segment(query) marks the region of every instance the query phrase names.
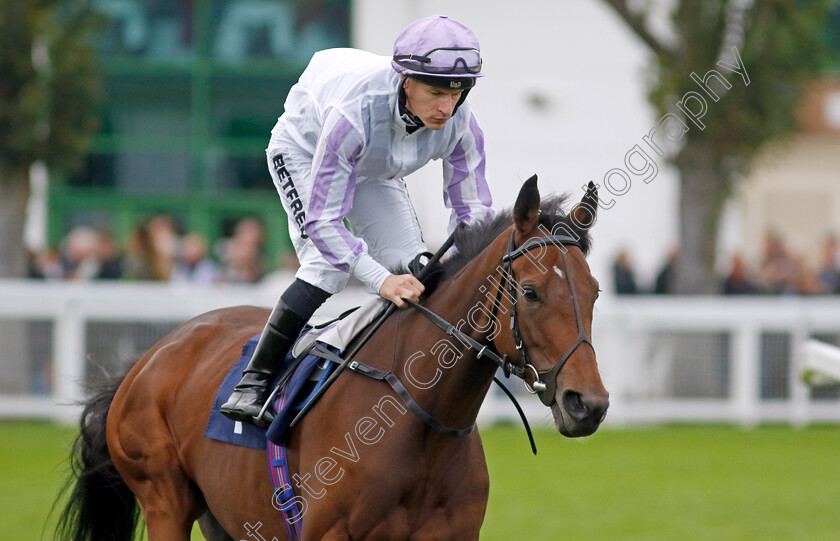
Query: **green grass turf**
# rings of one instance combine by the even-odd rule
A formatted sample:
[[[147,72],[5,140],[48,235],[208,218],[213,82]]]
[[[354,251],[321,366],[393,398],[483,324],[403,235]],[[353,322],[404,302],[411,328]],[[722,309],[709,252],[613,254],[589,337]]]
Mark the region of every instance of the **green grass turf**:
[[[815,541],[840,539],[840,427],[817,427],[801,430],[784,427],[766,427],[754,430],[709,426],[603,430],[587,440],[568,440],[545,430],[536,434],[540,454],[533,458],[521,427],[500,427],[482,430],[491,478],[491,495],[482,535],[482,540],[552,540],[567,539],[671,541],[778,540]],[[65,477],[67,452],[75,430],[44,423],[0,422],[0,540],[39,540],[51,504]],[[47,525],[43,539],[50,539],[55,517]]]
[[[34,422],[1,422],[0,427],[0,510],[0,539],[28,541],[40,539],[50,507],[66,477],[67,468],[66,461],[76,430],[70,427]],[[54,520],[47,525],[43,539],[51,540]]]
[[[519,538],[526,531],[528,539],[666,540],[670,541],[781,540],[812,541],[840,539],[840,427],[829,427],[798,430],[784,427],[750,430],[722,427],[674,427],[663,429],[605,430],[585,440],[567,440],[547,432],[538,433],[539,457],[527,457],[527,445],[518,429],[497,429],[483,433],[491,480],[491,495],[481,539],[496,540]]]

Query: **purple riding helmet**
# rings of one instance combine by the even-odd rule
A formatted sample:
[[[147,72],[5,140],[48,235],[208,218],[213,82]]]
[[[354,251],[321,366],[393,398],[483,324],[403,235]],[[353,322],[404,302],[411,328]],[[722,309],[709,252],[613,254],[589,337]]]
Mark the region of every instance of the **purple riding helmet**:
[[[464,94],[475,85],[476,79],[485,75],[481,72],[482,62],[479,43],[473,32],[460,22],[445,16],[435,15],[418,20],[407,26],[395,40],[392,65],[397,72],[431,86],[444,88],[465,90]]]

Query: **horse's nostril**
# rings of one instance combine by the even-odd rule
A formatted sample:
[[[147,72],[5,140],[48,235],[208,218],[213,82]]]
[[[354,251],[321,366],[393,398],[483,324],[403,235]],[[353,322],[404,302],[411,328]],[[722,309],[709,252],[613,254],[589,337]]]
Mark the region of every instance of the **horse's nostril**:
[[[600,422],[605,417],[607,408],[609,407],[609,399],[596,396],[586,397],[578,391],[567,390],[563,393],[562,402],[567,414],[577,421],[582,421],[593,418]]]
[[[562,400],[564,408],[568,414],[576,420],[581,420],[587,416],[588,409],[581,394],[575,391],[564,391]]]

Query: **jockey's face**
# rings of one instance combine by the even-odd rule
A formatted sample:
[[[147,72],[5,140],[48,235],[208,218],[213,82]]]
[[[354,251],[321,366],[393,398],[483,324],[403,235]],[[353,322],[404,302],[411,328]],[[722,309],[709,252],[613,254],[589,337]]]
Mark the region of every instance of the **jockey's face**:
[[[441,129],[452,115],[461,97],[463,90],[459,89],[447,89],[430,86],[410,78],[405,78],[403,82],[406,99],[406,108],[421,120],[429,129],[436,130]]]

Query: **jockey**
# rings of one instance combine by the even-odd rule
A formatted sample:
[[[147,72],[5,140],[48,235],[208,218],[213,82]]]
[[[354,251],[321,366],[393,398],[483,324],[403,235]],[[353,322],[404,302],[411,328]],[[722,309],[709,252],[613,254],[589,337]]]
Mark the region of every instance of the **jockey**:
[[[416,301],[425,288],[412,274],[392,274],[388,269],[403,268],[426,248],[403,178],[434,159],[443,160],[443,199],[451,211],[449,233],[461,222],[469,223],[493,218],[492,199],[485,177],[484,136],[465,98],[482,74],[479,44],[471,29],[446,16],[432,16],[411,23],[396,39],[392,59],[353,49],[333,49],[317,52],[287,97],[284,112],[273,129],[267,152],[269,169],[289,220],[289,233],[301,266],[293,283],[284,291],[270,316],[242,379],[220,411],[232,420],[254,422],[266,398],[275,363],[283,359],[310,317],[330,296],[342,290],[352,274],[369,290],[405,308],[404,298]]]

